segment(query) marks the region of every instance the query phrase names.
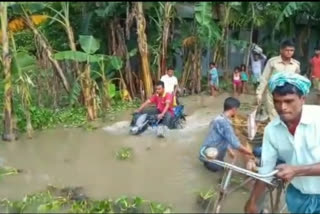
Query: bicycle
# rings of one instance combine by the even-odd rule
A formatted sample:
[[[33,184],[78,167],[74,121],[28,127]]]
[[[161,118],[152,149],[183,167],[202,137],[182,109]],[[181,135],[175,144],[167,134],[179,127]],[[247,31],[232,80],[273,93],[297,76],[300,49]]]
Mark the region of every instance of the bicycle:
[[[285,188],[283,182],[273,176],[277,174],[278,170],[275,170],[270,173],[262,175],[242,168],[237,166],[233,165],[235,158],[232,164],[217,160],[211,160],[206,158],[205,154],[201,150],[201,155],[205,160],[216,164],[224,168],[225,168],[224,174],[220,185],[219,196],[215,201],[213,207],[213,213],[219,213],[222,207],[222,203],[226,198],[226,196],[239,189],[251,181],[257,179],[266,183],[267,185],[267,191],[268,195],[266,195],[269,200],[269,206],[266,208],[272,212],[270,213],[281,213],[287,208],[285,203],[280,206],[281,201],[283,193]],[[235,171],[249,177],[236,187],[230,190],[228,190],[229,185],[231,180],[232,172]],[[205,213],[209,213],[209,210],[212,205],[212,199],[206,208]],[[273,191],[276,189],[275,202],[274,200]],[[261,213],[263,213],[263,208],[261,208]]]

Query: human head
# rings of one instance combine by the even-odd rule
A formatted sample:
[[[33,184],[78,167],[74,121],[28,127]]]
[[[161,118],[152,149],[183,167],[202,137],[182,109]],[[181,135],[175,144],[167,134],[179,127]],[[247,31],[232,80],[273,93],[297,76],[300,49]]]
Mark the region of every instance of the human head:
[[[315,50],[315,54],[316,56],[320,56],[320,46],[318,47],[316,47]]]
[[[270,78],[269,83],[269,88],[272,92],[274,104],[276,110],[279,115],[281,120],[287,123],[298,120],[301,115],[302,107],[305,102],[305,96],[309,93],[311,82],[305,77],[298,74],[285,72],[280,72],[275,74]]]
[[[240,72],[240,68],[241,67],[237,66],[234,68],[234,72]]]
[[[173,67],[168,67],[167,72],[168,76],[172,77],[174,72],[174,71]]]
[[[292,58],[293,54],[294,56],[295,47],[294,43],[290,40],[286,40],[282,42],[280,48],[280,53],[283,58],[288,59]]]
[[[156,84],[156,93],[161,96],[164,92],[164,82],[162,81],[158,81]]]
[[[239,107],[240,107],[240,101],[238,99],[231,97],[227,97],[229,98],[225,99],[224,104],[224,112],[228,112],[231,117],[235,116]]]
[[[240,67],[241,72],[242,71],[246,71],[246,65],[245,64],[241,64]]]
[[[210,68],[211,69],[217,66],[216,65],[214,62],[210,62],[209,66]]]
[[[256,53],[255,52],[253,56],[254,60],[255,61],[259,60],[260,56],[259,58],[259,55]]]

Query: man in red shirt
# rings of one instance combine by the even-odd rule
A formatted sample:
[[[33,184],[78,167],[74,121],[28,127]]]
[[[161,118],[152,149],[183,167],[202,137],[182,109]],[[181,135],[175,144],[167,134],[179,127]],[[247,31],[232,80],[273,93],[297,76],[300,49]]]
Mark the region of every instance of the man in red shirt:
[[[320,103],[320,47],[316,47],[318,48],[315,48],[315,55],[311,58],[310,62],[311,68],[311,72],[310,79],[312,80],[313,86],[317,91],[317,96],[318,100],[317,101],[319,105]]]
[[[162,81],[158,81],[156,85],[156,94],[154,95],[144,103],[135,111],[138,113],[142,113],[143,109],[149,105],[151,104],[155,104],[156,106],[155,110],[150,110],[143,113],[153,114],[157,114],[157,119],[160,121],[159,124],[163,124],[169,128],[173,128],[172,125],[172,120],[174,116],[173,105],[173,98],[171,94],[170,93],[166,93],[164,88],[164,84]]]

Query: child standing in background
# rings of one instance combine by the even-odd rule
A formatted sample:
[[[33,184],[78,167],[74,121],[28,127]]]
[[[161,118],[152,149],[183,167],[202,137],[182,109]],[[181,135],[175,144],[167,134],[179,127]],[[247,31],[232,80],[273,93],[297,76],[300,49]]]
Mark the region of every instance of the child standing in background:
[[[241,64],[240,68],[241,76],[241,83],[242,81],[241,92],[244,93],[248,93],[248,88],[247,86],[249,77],[248,79],[248,72],[245,64]]]
[[[211,88],[211,95],[215,97],[216,95],[217,97],[217,93],[219,90],[219,76],[218,71],[216,67],[216,64],[212,62],[211,62],[209,66],[210,66],[209,75],[210,84]]]
[[[233,75],[233,88],[234,96],[235,96],[237,92],[238,96],[241,94],[241,84],[242,86],[241,78],[241,74],[240,69],[237,65],[237,67],[235,67]]]

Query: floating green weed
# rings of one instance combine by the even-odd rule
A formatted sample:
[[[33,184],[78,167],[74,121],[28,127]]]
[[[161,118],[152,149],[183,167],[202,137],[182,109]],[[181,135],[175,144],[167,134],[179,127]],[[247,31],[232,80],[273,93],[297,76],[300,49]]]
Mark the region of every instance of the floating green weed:
[[[126,160],[132,158],[133,151],[132,148],[128,147],[122,147],[117,153],[116,151],[116,155],[117,159],[122,160]]]

